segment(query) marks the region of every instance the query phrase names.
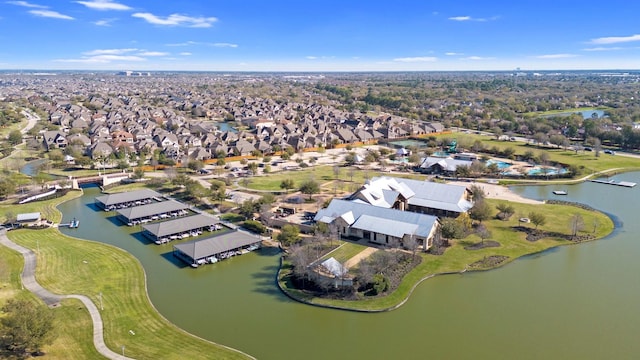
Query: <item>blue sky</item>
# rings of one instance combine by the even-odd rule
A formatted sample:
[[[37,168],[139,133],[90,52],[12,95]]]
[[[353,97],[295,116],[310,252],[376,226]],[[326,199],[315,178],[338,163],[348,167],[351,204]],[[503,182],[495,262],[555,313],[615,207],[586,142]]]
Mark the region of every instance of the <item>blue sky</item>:
[[[0,69],[169,70],[248,71],[371,71],[492,70],[619,69],[640,69],[640,1],[614,0],[605,2],[569,0],[477,1],[379,0],[261,0],[137,1],[133,0],[19,1],[0,0]]]

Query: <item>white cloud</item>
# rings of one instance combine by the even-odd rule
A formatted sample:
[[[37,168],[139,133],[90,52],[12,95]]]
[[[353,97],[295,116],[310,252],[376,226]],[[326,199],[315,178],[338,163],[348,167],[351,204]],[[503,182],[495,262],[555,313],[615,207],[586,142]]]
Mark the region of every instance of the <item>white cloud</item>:
[[[187,42],[179,43],[165,44],[165,46],[189,46],[198,44],[197,42],[193,41],[185,41]]]
[[[76,1],[76,3],[80,4],[92,9],[97,10],[103,11],[108,10],[116,10],[120,11],[132,9],[129,6],[111,1],[112,0],[93,0],[91,1]]]
[[[450,17],[448,18],[449,20],[458,21],[470,21],[472,18],[469,16],[458,16],[454,17]]]
[[[315,60],[318,58],[315,56],[306,56],[305,58],[309,60]]]
[[[590,43],[595,44],[614,44],[618,43],[631,42],[640,41],[640,34],[634,34],[634,35],[618,37],[604,37],[596,38],[591,40]]]
[[[450,52],[446,52],[445,55],[448,56],[460,56],[464,55],[464,53]]]
[[[548,54],[536,56],[536,58],[541,59],[554,59],[571,58],[576,57],[579,55],[564,53],[561,53],[557,54]]]
[[[180,52],[179,55],[184,56],[190,56],[193,54],[190,52]]]
[[[96,63],[110,63],[116,61],[126,61],[135,62],[146,61],[146,59],[142,57],[129,55],[98,55],[96,56],[84,57],[76,59],[59,59],[53,60],[57,62],[76,63],[89,63],[87,64]]]
[[[499,19],[499,16],[495,16],[488,18],[476,18],[469,16],[456,16],[454,17],[450,17],[447,19],[454,21],[471,21],[482,22],[493,21]]]
[[[196,28],[206,28],[211,27],[213,23],[217,21],[217,18],[213,17],[192,17],[179,14],[172,14],[165,18],[154,15],[150,13],[135,13],[131,15],[134,17],[143,19],[151,24],[167,26],[184,26]]]
[[[238,46],[237,44],[229,43],[212,43],[211,46],[218,47],[222,47],[237,48]]]
[[[237,44],[231,43],[223,43],[225,42],[215,43],[199,42],[193,41],[185,41],[187,42],[165,44],[165,46],[178,47],[192,46],[201,45],[225,48],[223,47],[232,48],[237,48],[238,46]]]
[[[102,55],[118,55],[137,51],[140,49],[132,48],[123,48],[119,49],[98,49],[82,53],[85,55],[91,56]]]
[[[595,47],[591,48],[585,48],[581,50],[586,51],[597,52],[602,51],[613,51],[622,50],[625,48],[621,47]]]
[[[461,59],[462,60],[467,60],[478,61],[489,60],[496,59],[493,57],[489,57],[473,56],[469,56]]]
[[[117,20],[115,19],[102,19],[95,22],[94,23],[95,25],[100,26],[111,26],[111,23]]]
[[[417,62],[432,62],[437,61],[437,57],[405,57],[403,58],[394,58],[393,61],[398,62],[414,63]]]
[[[35,4],[30,3],[26,1],[8,1],[5,3],[9,4],[14,5],[31,8],[35,8],[44,9],[49,8],[46,6]]]
[[[74,18],[70,16],[62,14],[56,11],[50,10],[31,10],[28,12],[33,15],[41,17],[52,18],[68,20],[74,20]]]
[[[153,57],[158,56],[166,56],[170,54],[170,53],[165,52],[153,51],[144,51],[139,53],[136,55],[143,56],[149,56]]]

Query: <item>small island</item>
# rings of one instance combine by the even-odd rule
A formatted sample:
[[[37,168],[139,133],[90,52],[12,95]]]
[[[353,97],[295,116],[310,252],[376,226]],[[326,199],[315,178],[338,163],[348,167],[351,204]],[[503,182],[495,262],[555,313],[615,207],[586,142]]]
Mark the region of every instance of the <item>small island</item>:
[[[289,297],[307,304],[354,311],[375,312],[393,310],[404,303],[418,284],[432,276],[493,269],[523,256],[541,252],[554,247],[594,240],[608,235],[614,229],[614,223],[608,216],[585,205],[552,200],[543,202],[522,198],[502,186],[484,183],[432,183],[427,186],[439,188],[435,191],[422,190],[422,182],[407,179],[383,177],[373,179],[346,200],[332,200],[328,207],[319,211],[315,218],[318,223],[316,234],[299,244],[286,248],[278,278],[278,285]],[[427,194],[446,194],[458,207],[459,212],[453,211],[453,204],[446,205],[449,211],[406,204],[426,203],[429,199],[414,199]],[[392,207],[409,209],[405,211],[384,207],[375,195],[384,193]],[[412,198],[405,198],[400,190],[397,198],[393,197],[393,189],[404,189]],[[426,212],[443,214],[439,217],[425,215]],[[443,200],[436,195],[431,204]],[[411,220],[423,228],[411,226]],[[342,238],[340,242],[329,240],[334,238]],[[413,210],[420,213],[407,214]]]

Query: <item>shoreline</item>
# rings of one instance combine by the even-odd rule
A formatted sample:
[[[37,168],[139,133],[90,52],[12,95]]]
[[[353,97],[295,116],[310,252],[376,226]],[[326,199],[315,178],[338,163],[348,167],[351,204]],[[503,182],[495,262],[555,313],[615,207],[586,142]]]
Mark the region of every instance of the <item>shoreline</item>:
[[[604,215],[611,220],[613,227],[611,231],[604,235],[590,240],[575,242],[571,241],[551,246],[541,250],[523,254],[517,257],[509,258],[495,266],[487,268],[475,269],[469,269],[469,264],[463,270],[427,274],[416,281],[402,298],[396,304],[382,308],[369,309],[356,307],[351,307],[313,302],[313,299],[324,299],[315,297],[310,300],[303,299],[295,294],[296,289],[289,290],[284,286],[283,275],[282,276],[284,252],[282,254],[279,261],[279,267],[276,273],[276,284],[285,296],[293,300],[307,305],[337,310],[364,313],[381,313],[396,310],[405,304],[410,298],[417,287],[425,281],[434,277],[444,275],[461,275],[467,272],[479,272],[496,270],[519,259],[537,255],[556,250],[562,247],[567,246],[579,245],[609,238],[621,229],[623,225],[615,215],[604,212],[597,209],[592,210]],[[504,200],[515,199],[519,198],[526,199],[514,193],[500,185],[492,185],[499,187],[503,187],[505,192],[501,194],[502,198],[496,197],[500,195],[496,195],[492,199]],[[543,201],[531,200],[531,202],[522,202],[531,205],[545,204]],[[337,300],[353,304],[357,304],[360,300]],[[577,206],[580,204],[566,204],[569,206]],[[378,299],[382,299],[393,294],[392,293]],[[405,275],[406,278],[411,272]]]

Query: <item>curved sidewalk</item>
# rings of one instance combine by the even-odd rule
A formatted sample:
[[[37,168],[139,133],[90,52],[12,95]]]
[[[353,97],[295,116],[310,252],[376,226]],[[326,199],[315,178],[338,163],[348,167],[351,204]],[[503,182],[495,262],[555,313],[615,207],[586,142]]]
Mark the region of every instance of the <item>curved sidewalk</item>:
[[[50,307],[56,307],[62,299],[69,298],[79,299],[85,306],[89,312],[93,323],[93,339],[94,345],[98,352],[107,358],[112,359],[121,359],[134,360],[131,358],[125,357],[109,349],[104,342],[103,331],[103,324],[100,313],[94,303],[87,297],[83,295],[59,295],[52,293],[41,286],[35,279],[36,259],[36,254],[31,250],[21,246],[9,240],[6,234],[6,229],[0,230],[0,244],[18,252],[24,256],[24,267],[21,276],[23,286],[40,298]]]

